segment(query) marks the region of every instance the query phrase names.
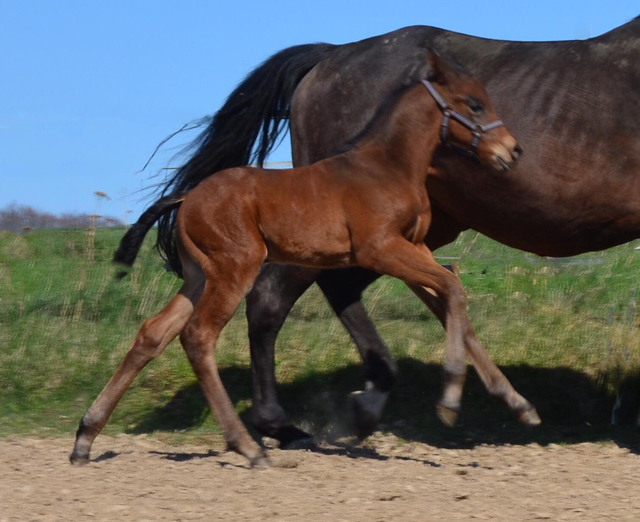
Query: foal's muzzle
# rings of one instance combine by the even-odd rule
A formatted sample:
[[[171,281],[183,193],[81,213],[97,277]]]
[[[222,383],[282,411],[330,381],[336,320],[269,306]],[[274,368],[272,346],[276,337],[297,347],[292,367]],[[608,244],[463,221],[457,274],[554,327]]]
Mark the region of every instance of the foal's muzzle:
[[[503,145],[499,146],[494,149],[493,164],[496,169],[503,172],[508,173],[522,155],[523,151],[522,147],[518,144],[517,144],[514,139],[512,148]]]

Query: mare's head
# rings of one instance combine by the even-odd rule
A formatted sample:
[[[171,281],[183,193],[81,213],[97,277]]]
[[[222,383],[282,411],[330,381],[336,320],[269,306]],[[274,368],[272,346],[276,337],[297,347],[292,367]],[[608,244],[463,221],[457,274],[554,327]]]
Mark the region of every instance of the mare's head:
[[[430,69],[424,84],[440,108],[444,115],[440,136],[441,141],[451,146],[457,151],[475,158],[482,164],[499,171],[507,172],[515,163],[523,151],[514,138],[506,129],[497,116],[487,93],[482,84],[461,66],[442,58],[434,50],[428,49],[428,58]]]

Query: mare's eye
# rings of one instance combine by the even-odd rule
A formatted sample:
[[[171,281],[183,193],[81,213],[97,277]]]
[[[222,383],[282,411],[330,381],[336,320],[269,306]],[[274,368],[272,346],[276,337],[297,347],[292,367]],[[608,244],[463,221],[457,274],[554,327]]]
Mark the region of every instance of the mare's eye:
[[[474,114],[479,114],[483,112],[484,112],[484,107],[482,103],[474,98],[470,97],[466,98],[466,103],[470,109]]]

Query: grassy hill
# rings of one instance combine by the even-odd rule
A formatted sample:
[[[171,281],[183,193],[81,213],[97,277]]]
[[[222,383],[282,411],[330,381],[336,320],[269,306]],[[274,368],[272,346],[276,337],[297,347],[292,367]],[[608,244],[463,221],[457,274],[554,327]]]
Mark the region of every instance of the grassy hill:
[[[405,437],[425,440],[473,437],[492,441],[507,431],[506,440],[555,438],[568,431],[582,438],[612,437],[609,427],[614,400],[623,398],[616,415],[623,424],[637,413],[640,355],[638,292],[640,257],[637,242],[567,260],[543,259],[505,247],[469,231],[437,253],[442,263],[456,263],[469,297],[469,313],[479,338],[518,390],[536,405],[549,431],[521,432],[502,405],[489,400],[474,374],[469,376],[459,428],[443,431],[433,413],[440,390],[444,335],[441,327],[424,306],[398,281],[383,277],[366,292],[365,303],[380,332],[400,362],[402,374],[383,421],[383,428]],[[0,435],[23,433],[69,433],[115,370],[143,320],[160,310],[179,287],[179,281],[166,271],[149,237],[130,277],[116,282],[110,258],[124,232],[122,228],[87,230],[37,230],[21,236],[0,231]],[[347,393],[362,387],[360,363],[354,346],[315,286],[295,307],[278,341],[277,368],[282,400],[299,424],[320,434],[347,420]],[[110,433],[160,431],[174,438],[217,436],[217,426],[210,416],[180,344],[175,341],[160,358],[151,363],[124,397],[106,429]],[[250,405],[249,352],[243,306],[223,333],[216,353],[222,377],[243,419]]]

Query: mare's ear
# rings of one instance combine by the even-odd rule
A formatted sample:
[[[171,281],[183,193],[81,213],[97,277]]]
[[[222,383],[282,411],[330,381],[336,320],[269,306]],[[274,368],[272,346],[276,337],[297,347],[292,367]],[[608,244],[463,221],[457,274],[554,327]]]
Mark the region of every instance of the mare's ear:
[[[447,82],[447,72],[449,68],[444,59],[432,48],[428,46],[427,51],[427,59],[429,66],[429,70],[427,74],[427,80],[433,83],[446,84]]]

